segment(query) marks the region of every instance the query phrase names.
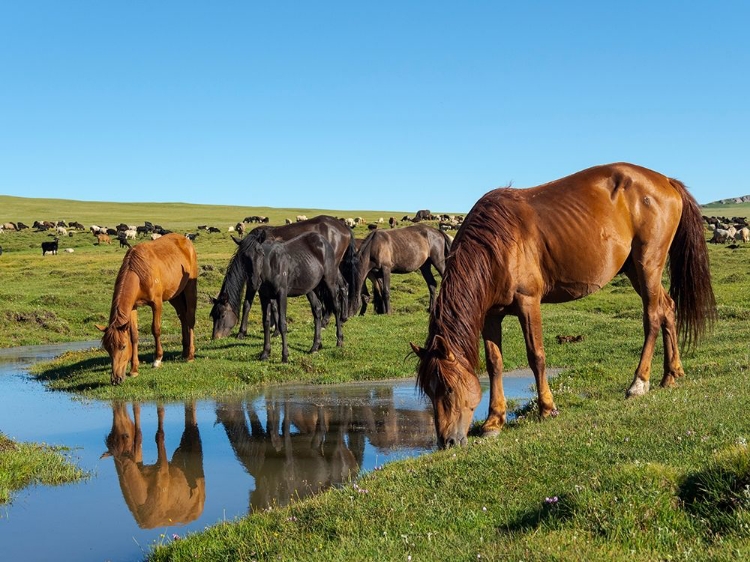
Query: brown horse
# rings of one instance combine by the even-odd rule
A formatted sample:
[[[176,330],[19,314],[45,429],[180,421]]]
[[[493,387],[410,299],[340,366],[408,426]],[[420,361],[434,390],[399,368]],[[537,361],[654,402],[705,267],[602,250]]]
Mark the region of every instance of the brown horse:
[[[482,335],[490,384],[489,412],[482,433],[492,436],[505,424],[506,406],[502,385],[502,319],[507,315],[518,316],[523,331],[529,363],[535,375],[540,413],[543,417],[557,412],[546,378],[540,303],[561,303],[580,298],[599,290],[619,272],[625,273],[642,299],[645,339],[635,376],[626,396],[642,395],[648,391],[652,356],[660,328],[664,337],[664,374],[660,384],[667,387],[684,374],[678,350],[677,331],[689,345],[697,343],[716,313],[700,207],[681,182],[642,167],[620,163],[590,168],[554,182],[527,189],[498,188],[484,195],[474,206],[456,236],[430,323],[425,348],[411,346],[419,358],[417,385],[432,401],[439,446],[464,445],[473,414],[482,394],[475,370],[479,362],[477,340]],[[669,256],[670,294],[662,287],[662,273]]]
[[[157,406],[158,425],[156,434],[157,460],[152,466],[143,463],[142,433],[140,418],[140,404],[133,403],[134,421],[130,419],[125,403],[118,402],[113,405],[113,428],[106,439],[107,451],[100,458],[113,457],[122,494],[139,527],[150,529],[157,527],[189,523],[197,519],[203,511],[206,496],[202,449],[194,402],[185,404],[185,424],[181,440],[170,461],[167,454],[164,429],[164,407]]]
[[[444,271],[445,261],[451,246],[451,240],[445,233],[427,225],[419,224],[408,227],[390,230],[376,230],[367,236],[361,244],[358,253],[359,268],[358,273],[358,283],[355,295],[360,295],[366,280],[370,275],[375,286],[375,278],[380,281],[374,292],[381,286],[382,310],[376,308],[376,312],[392,313],[390,294],[390,278],[392,273],[399,274],[409,273],[419,270],[426,281],[430,295],[429,310],[433,309],[437,283],[431,270],[433,266],[442,277]],[[364,302],[359,314],[364,314],[366,307]]]
[[[112,359],[111,382],[116,385],[123,381],[128,362],[132,363],[130,377],[139,375],[137,307],[145,303],[153,310],[152,330],[155,346],[154,367],[160,367],[164,355],[161,343],[161,318],[163,302],[168,300],[176,310],[182,326],[182,357],[189,361],[194,360],[194,331],[197,302],[197,260],[194,247],[186,237],[178,234],[167,234],[156,240],[139,244],[127,251],[116,279],[108,327],[96,325],[104,333],[102,343]]]

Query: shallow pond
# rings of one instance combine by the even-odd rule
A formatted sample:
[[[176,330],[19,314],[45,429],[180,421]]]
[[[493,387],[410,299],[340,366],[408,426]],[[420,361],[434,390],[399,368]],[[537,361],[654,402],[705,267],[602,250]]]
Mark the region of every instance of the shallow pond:
[[[413,379],[324,386],[273,386],[231,400],[165,404],[83,401],[61,392],[50,392],[25,373],[29,364],[56,356],[66,350],[96,346],[99,341],[0,350],[0,430],[11,439],[69,446],[72,460],[92,475],[87,481],[55,487],[37,486],[19,492],[10,506],[0,507],[0,550],[3,560],[94,560],[131,561],[143,559],[153,543],[167,542],[223,520],[228,520],[347,482],[385,463],[431,451],[436,445],[430,405],[416,394]],[[534,378],[527,376],[508,376],[503,380],[507,398],[529,399]],[[488,396],[486,392],[476,416],[486,416]]]

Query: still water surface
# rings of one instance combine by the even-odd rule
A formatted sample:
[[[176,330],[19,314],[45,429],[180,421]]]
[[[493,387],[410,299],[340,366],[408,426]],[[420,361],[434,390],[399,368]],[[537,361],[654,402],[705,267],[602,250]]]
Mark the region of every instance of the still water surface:
[[[418,455],[435,449],[435,436],[429,404],[415,392],[413,379],[325,386],[274,386],[229,400],[163,404],[84,401],[61,392],[50,392],[25,373],[32,362],[49,359],[67,350],[97,346],[99,341],[0,350],[0,431],[10,438],[70,447],[72,460],[92,476],[82,482],[55,487],[36,486],[17,493],[11,506],[0,507],[0,552],[3,560],[141,561],[152,545],[271,506],[288,504],[290,497],[301,497],[347,482],[390,461]],[[531,397],[531,376],[509,376],[504,379],[506,397],[522,399]],[[488,396],[486,392],[476,414],[486,416]]]

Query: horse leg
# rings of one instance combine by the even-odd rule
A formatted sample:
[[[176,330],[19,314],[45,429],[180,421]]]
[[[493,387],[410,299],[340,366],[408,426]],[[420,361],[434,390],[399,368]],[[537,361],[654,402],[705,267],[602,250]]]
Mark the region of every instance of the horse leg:
[[[152,325],[152,334],[154,338],[155,350],[155,356],[153,364],[154,369],[160,367],[163,359],[163,350],[161,342],[161,317],[163,306],[161,299],[156,299],[151,307],[153,312]]]
[[[182,357],[188,361],[194,361],[194,331],[195,317],[194,308],[191,315],[190,308],[188,303],[191,298],[184,290],[180,295],[168,302],[175,308],[181,324],[182,338]]]
[[[360,291],[361,303],[359,314],[361,316],[365,315],[366,310],[369,302],[370,302],[370,295],[369,291],[367,287],[366,280],[362,283],[362,287]]]
[[[546,376],[546,358],[543,345],[541,308],[539,300],[531,297],[519,297],[518,304],[519,311],[518,315],[525,341],[528,362],[534,374],[537,388],[538,402],[541,417],[556,415],[557,411]]]
[[[492,316],[488,315],[485,319],[482,335],[484,342],[486,362],[490,383],[490,395],[488,416],[482,427],[483,435],[489,437],[497,435],[506,422],[506,413],[507,409],[502,380],[503,369],[502,348],[502,316]]]
[[[434,307],[434,302],[435,294],[437,287],[437,283],[435,278],[431,270],[431,260],[427,260],[420,268],[420,270],[427,284],[429,292],[430,297],[429,302],[428,312],[432,312]]]
[[[322,305],[320,300],[317,296],[314,291],[311,291],[306,295],[309,301],[314,321],[314,334],[313,343],[309,353],[316,353],[321,347],[321,327]]]
[[[157,404],[157,430],[155,438],[157,446],[157,459],[156,466],[163,470],[168,471],[168,458],[165,441],[164,424],[164,406],[161,404]]]
[[[270,325],[274,330],[272,336],[277,338],[280,334],[280,331],[278,319],[279,317],[278,300],[275,299],[271,301],[271,310]]]
[[[344,312],[346,309],[347,303],[345,299],[341,304],[337,298],[338,277],[332,275],[327,278],[324,277],[323,282],[327,291],[329,296],[324,300],[329,301],[329,306],[334,316],[336,324],[337,343],[337,347],[343,347],[343,335],[342,326],[345,319]]]
[[[384,313],[387,314],[391,314],[392,310],[391,303],[390,286],[391,288],[391,271],[389,267],[383,267],[381,271],[382,273],[382,294]]]
[[[270,340],[270,316],[271,312],[270,307],[271,302],[269,298],[265,297],[261,294],[260,300],[261,300],[262,321],[264,330],[264,340],[263,349],[259,357],[260,360],[266,360],[269,358],[271,349]]]
[[[662,382],[663,386],[671,384],[677,376],[684,374],[677,349],[674,315],[674,304],[665,292],[661,282],[661,276],[666,258],[666,252],[656,259],[652,256],[647,255],[642,246],[635,246],[628,266],[624,271],[641,297],[643,305],[644,342],[639,363],[636,369],[634,379],[626,393],[626,397],[639,396],[649,391],[651,365],[658,333],[662,329],[665,345],[665,372]]]
[[[131,340],[131,347],[132,351],[131,360],[131,371],[129,376],[134,377],[138,376],[139,363],[138,350],[138,317],[137,310],[134,308],[131,312],[130,316],[129,331],[129,336]]]
[[[281,334],[282,342],[282,363],[287,363],[289,354],[287,340],[287,296],[286,292],[280,292],[278,298],[278,326]]]
[[[255,293],[249,281],[246,289],[246,293],[242,308],[242,317],[240,327],[237,336],[238,339],[243,339],[247,334],[248,319]]]

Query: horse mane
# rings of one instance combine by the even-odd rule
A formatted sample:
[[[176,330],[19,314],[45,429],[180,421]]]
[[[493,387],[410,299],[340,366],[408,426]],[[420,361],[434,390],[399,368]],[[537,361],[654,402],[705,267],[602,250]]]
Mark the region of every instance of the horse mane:
[[[239,317],[239,313],[242,291],[248,279],[247,272],[245,266],[244,251],[249,244],[256,240],[248,235],[236,249],[228,264],[226,273],[219,295],[226,295],[229,304],[235,314]]]
[[[122,306],[123,301],[126,300],[126,293],[127,287],[125,282],[130,274],[135,274],[141,283],[150,280],[151,272],[148,262],[145,258],[142,251],[138,251],[137,247],[129,249],[126,253],[116,279],[110,315],[110,325],[122,326],[128,323],[130,319],[131,309]]]
[[[479,364],[478,340],[483,326],[485,314],[493,291],[495,272],[504,268],[503,260],[508,253],[508,249],[518,238],[520,219],[516,209],[521,200],[517,189],[499,188],[485,194],[474,206],[462,224],[452,244],[440,290],[436,299],[434,311],[430,318],[426,348],[430,350],[436,335],[441,335],[458,354],[464,357],[473,371]],[[458,371],[453,369],[437,369],[444,382],[450,388],[459,388]],[[419,369],[417,384],[424,391],[429,385],[426,369]]]

